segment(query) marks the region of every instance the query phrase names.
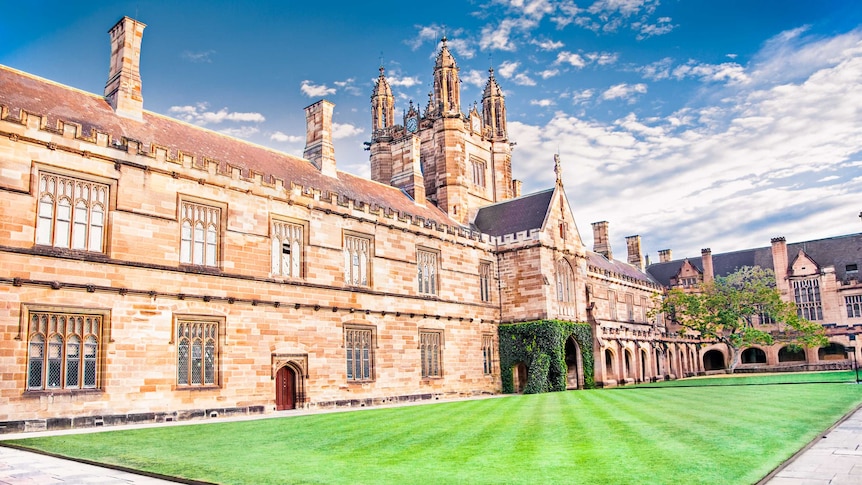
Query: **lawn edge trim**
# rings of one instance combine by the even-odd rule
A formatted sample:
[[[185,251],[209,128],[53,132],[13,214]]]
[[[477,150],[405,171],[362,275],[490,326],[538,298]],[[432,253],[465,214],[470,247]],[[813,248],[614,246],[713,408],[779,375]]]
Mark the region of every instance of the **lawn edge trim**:
[[[862,402],[845,414],[829,428],[818,434],[807,444],[785,460],[754,485],[764,485],[817,443],[828,436],[829,434],[846,421],[862,408]]]
[[[90,460],[81,458],[77,458],[50,452],[34,448],[30,448],[6,442],[0,442],[0,447],[4,447],[17,450],[51,457],[79,463],[133,474],[167,481],[189,485],[220,485],[216,483],[197,480],[156,473],[124,466]]]

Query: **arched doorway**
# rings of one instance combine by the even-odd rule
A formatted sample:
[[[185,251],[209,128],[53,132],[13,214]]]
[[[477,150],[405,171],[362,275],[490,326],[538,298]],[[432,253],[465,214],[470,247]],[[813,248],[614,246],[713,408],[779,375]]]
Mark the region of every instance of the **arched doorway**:
[[[818,350],[818,356],[819,360],[842,360],[847,358],[845,347],[843,345],[833,342],[826,346],[822,347]]]
[[[802,362],[806,361],[806,357],[804,349],[800,348],[793,349],[787,346],[780,348],[778,355],[778,360],[780,363],[785,362]]]
[[[614,355],[611,349],[605,349],[604,355],[605,357],[605,375],[606,379],[617,379],[616,372],[614,366]]]
[[[296,398],[297,392],[296,371],[286,365],[278,369],[276,376],[276,410],[296,409]]]
[[[645,350],[641,348],[640,353],[641,357],[640,374],[640,382],[647,382],[647,354]]]
[[[515,391],[522,394],[527,384],[528,370],[524,362],[519,362],[513,366],[513,381],[516,387]]]
[[[741,355],[741,364],[766,364],[766,356],[765,352],[761,349],[757,348],[748,348],[743,351]]]
[[[573,336],[567,339],[565,347],[565,360],[567,368],[567,372],[566,383],[567,389],[575,389],[579,388],[580,376],[579,368],[581,367],[580,362],[581,357],[579,347]]]
[[[634,376],[632,369],[632,355],[630,349],[624,349],[624,369],[625,375],[623,376],[627,379],[633,378]]]
[[[703,360],[704,370],[707,371],[721,370],[725,369],[725,364],[724,355],[720,351],[712,349],[706,352],[703,356]]]

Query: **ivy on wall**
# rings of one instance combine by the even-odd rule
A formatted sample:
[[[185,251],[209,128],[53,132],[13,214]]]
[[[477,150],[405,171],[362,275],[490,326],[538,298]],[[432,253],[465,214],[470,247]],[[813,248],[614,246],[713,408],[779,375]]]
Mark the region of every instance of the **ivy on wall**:
[[[538,321],[499,325],[499,350],[502,386],[503,393],[515,393],[512,367],[522,361],[527,367],[527,381],[523,393],[528,394],[566,390],[566,380],[567,368],[565,360],[565,347],[567,339],[573,336],[581,351],[585,388],[595,388],[594,373],[593,340],[590,324],[553,320],[540,320]]]

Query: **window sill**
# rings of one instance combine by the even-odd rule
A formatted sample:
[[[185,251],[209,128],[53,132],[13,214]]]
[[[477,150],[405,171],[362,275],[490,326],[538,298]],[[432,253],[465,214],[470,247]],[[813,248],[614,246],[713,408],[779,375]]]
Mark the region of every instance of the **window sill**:
[[[217,385],[207,385],[203,386],[189,385],[176,385],[174,388],[175,391],[207,391],[218,390],[222,388]]]
[[[83,389],[28,389],[23,392],[23,397],[36,397],[60,395],[75,395],[96,394],[100,394],[104,392],[104,390],[99,388],[87,388]]]

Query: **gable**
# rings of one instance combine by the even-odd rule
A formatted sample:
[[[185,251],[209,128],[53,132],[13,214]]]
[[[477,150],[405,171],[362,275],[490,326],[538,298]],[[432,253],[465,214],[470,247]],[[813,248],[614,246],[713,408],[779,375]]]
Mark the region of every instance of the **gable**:
[[[808,276],[815,275],[820,273],[820,268],[818,264],[802,250],[800,249],[796,257],[790,267],[790,274],[793,276]]]

